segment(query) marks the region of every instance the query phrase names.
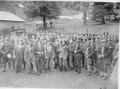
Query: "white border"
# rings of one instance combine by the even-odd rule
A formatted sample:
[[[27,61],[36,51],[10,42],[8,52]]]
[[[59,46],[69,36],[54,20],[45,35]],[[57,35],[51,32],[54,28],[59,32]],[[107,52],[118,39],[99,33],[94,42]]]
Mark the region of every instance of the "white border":
[[[1,1],[76,1],[89,2],[120,2],[120,0],[0,0]]]
[[[81,1],[81,2],[120,2],[120,0],[0,0],[0,1]],[[120,70],[119,69],[120,69],[120,65],[119,64],[120,63],[120,60],[118,62],[119,62],[118,64],[118,89],[120,89],[120,86],[119,86],[119,80],[120,80],[120,77],[119,74],[120,74]],[[0,89],[3,89],[4,88],[4,89],[9,89],[12,88],[13,89],[12,87],[0,87]],[[31,88],[19,88],[19,89],[31,89]],[[55,89],[55,88],[46,88],[46,89]],[[120,23],[119,23],[119,30],[120,30]],[[38,89],[38,88],[32,88],[32,89]],[[120,48],[120,44],[119,44],[119,48]],[[14,88],[14,89],[18,89],[18,88]],[[39,88],[39,89],[43,89],[43,88]],[[120,32],[119,32],[119,35],[120,35]],[[120,39],[120,36],[119,36],[119,39]],[[119,50],[119,53],[120,53],[120,50]],[[119,54],[119,57],[120,57],[120,54]],[[59,89],[62,89],[62,88],[59,88]],[[1,76],[2,77],[2,76]]]

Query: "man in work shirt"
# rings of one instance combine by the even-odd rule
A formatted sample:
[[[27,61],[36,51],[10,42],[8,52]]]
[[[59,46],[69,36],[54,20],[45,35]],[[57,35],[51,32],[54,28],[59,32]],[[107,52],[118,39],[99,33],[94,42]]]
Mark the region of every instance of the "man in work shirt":
[[[73,41],[74,40],[70,39],[70,42],[68,46],[69,56],[69,64],[70,70],[72,70],[74,66],[73,67],[73,62],[74,50],[75,49],[74,46]]]
[[[80,42],[82,42],[82,40],[77,38],[76,46],[75,49],[74,53],[75,57],[75,71],[78,72],[79,75],[81,72],[81,65],[83,53],[83,48]]]

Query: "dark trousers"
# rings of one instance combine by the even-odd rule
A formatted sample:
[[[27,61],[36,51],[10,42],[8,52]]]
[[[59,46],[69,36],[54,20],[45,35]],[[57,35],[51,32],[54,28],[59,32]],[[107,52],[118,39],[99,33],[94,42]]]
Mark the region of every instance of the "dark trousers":
[[[3,54],[2,57],[3,70],[4,71],[6,71],[6,67],[8,59],[7,61],[7,54]]]
[[[35,58],[35,62],[38,74],[39,73],[41,73],[44,65],[43,58],[42,54],[40,57],[40,55],[36,55]]]
[[[82,64],[83,69],[85,66],[85,60],[84,53],[83,53],[81,58]]]
[[[75,54],[75,60],[74,58],[75,66],[75,70],[80,71],[81,71],[82,58],[82,53],[79,53]]]
[[[23,69],[23,56],[20,52],[18,53],[17,54],[15,60],[15,72],[18,73],[16,72],[21,72]]]

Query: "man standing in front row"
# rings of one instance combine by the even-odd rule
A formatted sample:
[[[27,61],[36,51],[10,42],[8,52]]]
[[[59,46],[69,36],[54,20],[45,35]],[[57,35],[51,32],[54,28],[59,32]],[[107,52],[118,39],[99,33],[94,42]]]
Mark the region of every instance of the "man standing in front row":
[[[81,72],[81,66],[83,55],[83,49],[81,48],[83,48],[81,44],[79,43],[82,42],[82,39],[77,38],[76,46],[75,49],[74,53],[75,59],[75,71],[78,72],[79,75]]]
[[[22,66],[23,66],[24,57],[23,53],[24,55],[24,49],[21,39],[18,39],[17,43],[15,47],[15,73],[21,72],[23,68]]]
[[[72,70],[74,66],[73,63],[74,51],[74,47],[73,40],[71,38],[69,42],[68,49],[69,51],[68,52],[69,56],[68,54],[69,58],[69,64],[70,70]]]
[[[112,47],[108,44],[108,41],[105,41],[106,44],[105,45],[102,50],[103,50],[103,75],[105,75],[103,76],[103,79],[107,79],[108,75],[109,74],[110,68],[111,67],[112,59],[113,57],[112,57],[113,50]],[[108,44],[108,45],[107,44]]]
[[[93,54],[93,50],[91,46],[91,42],[90,41],[92,39],[89,39],[89,43],[88,43],[85,53],[86,63],[87,61],[86,65],[87,63],[87,75],[90,75],[92,71],[91,72],[92,68],[92,57],[91,57]]]

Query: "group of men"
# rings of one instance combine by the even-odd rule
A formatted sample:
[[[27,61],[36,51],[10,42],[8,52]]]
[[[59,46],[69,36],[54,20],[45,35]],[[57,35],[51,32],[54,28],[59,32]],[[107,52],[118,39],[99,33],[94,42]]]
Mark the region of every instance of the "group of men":
[[[0,41],[0,63],[2,70],[3,68],[2,72],[4,72],[8,69],[13,71],[16,73],[24,71],[27,73],[34,73],[38,75],[40,75],[40,73],[45,72],[51,71],[54,69],[56,69],[60,71],[74,71],[79,74],[81,73],[84,68],[87,72],[87,75],[91,75],[93,72],[100,77],[104,79],[108,79],[107,78],[111,72],[110,71],[114,66],[118,58],[118,37],[114,35],[114,36],[107,33],[101,34],[103,35],[93,34],[89,33],[89,34],[66,33],[54,32],[42,32],[35,31],[27,33],[27,32],[21,34],[17,34],[13,32],[11,35],[7,36],[1,36]]]

